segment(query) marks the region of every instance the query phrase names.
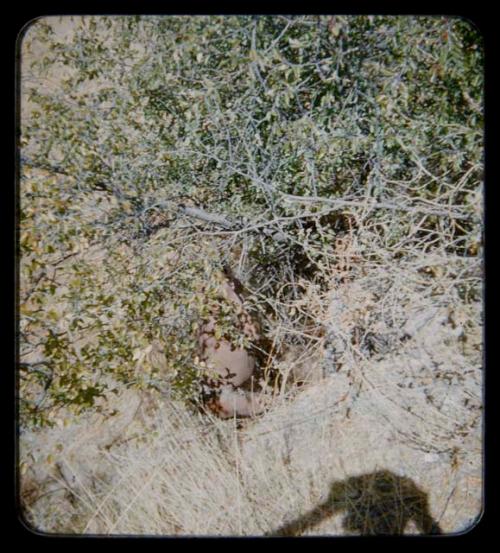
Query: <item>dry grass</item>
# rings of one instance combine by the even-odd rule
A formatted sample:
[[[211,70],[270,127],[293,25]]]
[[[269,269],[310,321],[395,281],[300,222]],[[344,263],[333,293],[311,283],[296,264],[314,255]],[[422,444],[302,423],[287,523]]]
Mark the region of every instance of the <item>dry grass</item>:
[[[298,391],[284,393],[269,412],[255,421],[226,421],[190,415],[183,405],[142,392],[126,391],[114,403],[120,414],[108,419],[91,414],[69,426],[21,434],[21,460],[26,469],[22,477],[26,515],[36,529],[48,532],[143,535],[260,535],[271,532],[325,500],[332,483],[382,470],[410,479],[428,496],[430,514],[445,533],[465,530],[480,513],[482,487],[480,330],[479,315],[472,307],[456,304],[450,315],[450,306],[428,305],[423,297],[415,297],[405,306],[406,324],[399,320],[407,338],[399,348],[368,356],[350,342],[338,362],[337,370]],[[343,285],[321,301],[316,296],[318,317],[335,311],[337,334],[345,337],[359,321],[360,313],[388,309],[385,302],[374,304],[362,281]],[[303,532],[307,534],[349,534],[344,509]],[[457,331],[460,312],[467,328],[466,334]],[[316,374],[321,372],[325,359],[316,361]],[[418,532],[410,522],[406,532]]]
[[[395,478],[409,479],[428,500],[429,515],[446,534],[466,530],[480,514],[482,502],[482,320],[480,296],[481,260],[477,257],[462,257],[446,253],[449,226],[443,226],[442,247],[427,251],[421,244],[382,243],[380,238],[394,232],[398,222],[391,213],[379,217],[377,225],[385,225],[385,232],[374,231],[369,220],[353,232],[342,235],[325,258],[321,284],[305,279],[295,279],[296,293],[270,298],[250,290],[253,305],[271,303],[277,316],[267,324],[277,355],[274,362],[284,379],[273,407],[257,420],[223,421],[191,414],[184,405],[150,392],[127,390],[105,402],[107,412],[118,411],[114,417],[88,413],[51,429],[23,431],[20,437],[21,497],[26,517],[36,530],[52,533],[120,535],[206,535],[229,536],[271,534],[325,502],[332,485],[387,472]],[[304,526],[300,533],[338,535],[380,528],[371,507],[355,502],[319,518],[314,526]],[[403,530],[410,533],[422,531],[412,520]],[[151,242],[160,256],[163,237]],[[306,375],[307,384],[299,389],[293,383]],[[349,510],[363,514],[364,527]]]
[[[143,240],[128,234],[116,282],[109,284],[102,257],[116,252],[122,226],[109,228],[108,243],[81,246],[74,259],[87,262],[99,293],[117,285],[118,294],[140,293],[184,269],[188,284],[199,285],[186,269],[191,262],[230,262],[247,287],[247,300],[256,313],[273,313],[263,324],[275,351],[274,366],[282,377],[273,408],[255,420],[220,420],[193,414],[169,396],[169,366],[164,366],[157,376],[162,394],[121,387],[118,395],[99,400],[107,415],[89,411],[77,416],[62,412],[54,428],[20,429],[20,501],[26,519],[37,532],[115,535],[190,535],[231,536],[276,534],[325,505],[338,489],[345,498],[299,531],[305,534],[377,533],[391,517],[404,520],[405,505],[418,496],[420,512],[394,532],[420,533],[418,516],[428,515],[446,534],[468,530],[482,509],[482,357],[481,144],[479,124],[447,125],[434,153],[423,139],[434,114],[406,122],[406,127],[385,129],[396,140],[402,167],[378,150],[362,183],[358,165],[341,170],[342,197],[295,196],[290,193],[279,139],[268,155],[271,173],[262,175],[255,169],[262,154],[254,139],[253,125],[247,125],[240,170],[219,157],[226,146],[214,133],[219,150],[191,150],[181,143],[166,154],[187,161],[205,158],[220,165],[220,177],[207,190],[227,182],[235,172],[246,177],[261,196],[273,185],[278,216],[260,207],[235,213],[247,217],[232,229],[211,224],[184,211],[171,224]],[[79,230],[88,221],[103,225],[115,204],[100,191],[87,195],[78,212],[71,220]],[[28,125],[33,106],[26,98],[30,86],[41,82],[58,99],[63,66],[54,63],[46,76],[23,74],[23,126]],[[56,188],[75,190],[75,177],[54,176],[33,169],[22,183],[26,194],[34,182],[43,188],[53,177],[62,181]],[[167,346],[177,345],[175,330],[189,330],[186,320],[174,321],[170,295],[161,324]],[[370,490],[360,494],[353,489],[379,481],[382,474],[396,492],[397,500],[379,501]],[[151,204],[181,212],[169,199],[178,184],[169,176],[167,185],[151,192]],[[273,232],[287,238],[278,242],[276,258],[264,271],[253,254],[260,243],[267,256]],[[72,271],[61,266],[57,293],[46,301],[59,305],[57,324],[65,330],[64,304],[59,298]],[[158,341],[137,345],[136,371],[141,373],[141,354],[162,357],[162,348]],[[319,146],[333,144],[327,159],[346,154],[319,125],[314,126]],[[309,279],[294,262],[294,250],[307,259],[316,254],[316,273]],[[356,110],[342,109],[338,118],[341,127],[361,129]],[[234,213],[215,201],[207,207],[212,222]],[[345,229],[319,224],[319,213],[350,222]],[[36,218],[55,208],[41,196],[34,205]],[[138,129],[127,135],[140,153],[148,150]],[[210,113],[217,130],[227,117],[218,104]],[[54,24],[60,37],[74,33],[71,21]],[[461,131],[477,146],[454,146]],[[446,151],[450,159],[440,167],[432,155]],[[232,109],[246,116],[248,102],[241,99]],[[142,165],[132,171],[127,164],[121,170],[143,178]],[[38,349],[25,354],[25,361],[37,361]],[[316,217],[315,233],[307,235],[304,229]],[[23,292],[37,285],[22,276]],[[179,267],[170,267],[172,252],[179,254]],[[143,225],[149,208],[134,215]],[[28,317],[23,317],[21,330],[32,325]],[[298,134],[300,119],[287,132]],[[122,312],[109,307],[118,323]],[[179,296],[190,296],[190,290],[178,288]],[[24,58],[45,53],[36,49]],[[77,339],[93,339],[80,331]]]

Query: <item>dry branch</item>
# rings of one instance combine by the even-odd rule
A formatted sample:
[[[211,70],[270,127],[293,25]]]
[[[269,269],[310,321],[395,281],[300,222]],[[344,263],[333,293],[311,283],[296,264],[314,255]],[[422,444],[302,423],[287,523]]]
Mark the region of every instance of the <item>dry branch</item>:
[[[291,203],[324,203],[340,207],[356,207],[363,208],[370,207],[376,209],[384,209],[407,212],[408,213],[448,217],[454,219],[468,220],[472,218],[472,215],[460,213],[451,209],[444,210],[429,209],[418,205],[412,206],[395,204],[390,202],[369,202],[337,199],[325,198],[314,196],[305,197],[286,194],[282,196],[284,200]]]
[[[260,229],[260,232],[276,241],[281,242],[287,241],[288,239],[287,235],[280,231],[274,231],[265,227],[274,223],[276,221],[271,221],[244,227],[239,223],[233,222],[220,215],[208,212],[200,208],[194,207],[189,207],[179,203],[179,207],[184,214],[190,217],[196,218],[209,223],[218,225],[228,230],[232,230],[238,232],[246,232],[255,231]]]

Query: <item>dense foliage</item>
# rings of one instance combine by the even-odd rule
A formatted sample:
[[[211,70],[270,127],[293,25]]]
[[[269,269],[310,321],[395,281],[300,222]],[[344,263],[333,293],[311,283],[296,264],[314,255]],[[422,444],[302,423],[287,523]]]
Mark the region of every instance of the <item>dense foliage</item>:
[[[409,259],[414,253],[438,250],[457,257],[479,256],[481,207],[483,51],[479,34],[468,22],[453,18],[403,17],[92,17],[37,20],[22,38],[21,75],[22,85],[20,214],[20,408],[24,423],[39,425],[56,422],[61,406],[79,413],[84,408],[106,406],[96,400],[121,385],[151,386],[191,395],[197,374],[193,359],[195,331],[210,302],[217,302],[215,278],[225,263],[237,268],[240,277],[252,291],[250,308],[267,314],[267,325],[285,316],[286,300],[299,298],[303,279],[323,287],[331,278],[332,246],[337,236],[369,226],[373,229],[359,251],[374,263]],[[478,299],[478,290],[462,285],[461,298]],[[154,350],[168,369],[160,375]],[[222,330],[229,333],[230,317],[228,313]],[[371,248],[375,236],[382,248]],[[194,206],[202,216],[192,216]]]

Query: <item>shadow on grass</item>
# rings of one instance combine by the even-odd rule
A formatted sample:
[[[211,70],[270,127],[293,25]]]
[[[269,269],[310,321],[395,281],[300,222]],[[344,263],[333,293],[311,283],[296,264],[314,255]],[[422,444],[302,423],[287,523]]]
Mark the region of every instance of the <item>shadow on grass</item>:
[[[271,536],[296,536],[317,525],[325,519],[339,512],[345,512],[343,527],[347,534],[376,535],[403,534],[409,521],[413,521],[421,534],[441,534],[440,526],[430,516],[427,494],[420,490],[411,479],[399,476],[387,470],[383,470],[332,483],[328,498],[313,509],[266,535]]]

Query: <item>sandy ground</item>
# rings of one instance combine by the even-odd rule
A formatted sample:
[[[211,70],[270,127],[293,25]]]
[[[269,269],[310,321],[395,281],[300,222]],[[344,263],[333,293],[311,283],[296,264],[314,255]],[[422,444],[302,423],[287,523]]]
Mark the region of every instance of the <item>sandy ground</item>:
[[[420,307],[417,297],[407,316],[407,340],[398,351],[365,359],[345,359],[341,369],[325,376],[319,366],[323,360],[315,360],[320,380],[277,402],[270,411],[257,419],[240,422],[208,419],[190,414],[182,405],[148,393],[128,390],[110,401],[119,414],[109,418],[90,413],[64,426],[62,422],[53,428],[20,432],[21,503],[28,523],[39,532],[60,533],[200,535],[260,535],[277,532],[283,525],[304,517],[326,501],[334,483],[364,482],[364,476],[390,474],[401,490],[417,490],[428,502],[428,514],[445,534],[467,531],[480,515],[482,506],[482,386],[480,317],[475,313],[471,330],[454,323],[450,308]],[[364,521],[364,530],[380,528],[380,515],[411,501],[401,492],[402,502],[379,505],[370,493],[350,497],[334,513],[316,518],[314,525],[303,524],[301,534],[341,535],[361,531],[359,520]],[[43,86],[56,90],[64,69],[53,66]],[[44,52],[23,50],[23,83],[30,79],[30,56],[41,56]],[[62,37],[71,35],[72,21],[66,18],[53,26]],[[418,520],[409,520],[403,530],[408,533],[421,531]],[[33,107],[24,97],[21,116],[29,117]]]

